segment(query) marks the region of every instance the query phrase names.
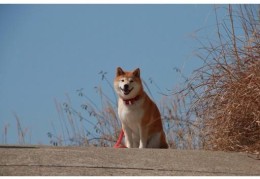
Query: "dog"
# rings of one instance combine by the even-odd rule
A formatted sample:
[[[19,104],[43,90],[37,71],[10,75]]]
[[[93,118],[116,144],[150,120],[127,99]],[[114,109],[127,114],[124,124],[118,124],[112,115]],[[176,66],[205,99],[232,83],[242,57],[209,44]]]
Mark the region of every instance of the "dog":
[[[159,110],[155,103],[151,100],[144,90],[141,79],[140,74],[140,69],[138,68],[131,72],[127,71],[123,71],[122,68],[118,67],[116,72],[116,76],[114,80],[114,87],[116,92],[118,96],[118,114],[121,121],[123,131],[125,135],[125,144],[127,148],[168,148],[168,146],[163,128],[161,117]]]

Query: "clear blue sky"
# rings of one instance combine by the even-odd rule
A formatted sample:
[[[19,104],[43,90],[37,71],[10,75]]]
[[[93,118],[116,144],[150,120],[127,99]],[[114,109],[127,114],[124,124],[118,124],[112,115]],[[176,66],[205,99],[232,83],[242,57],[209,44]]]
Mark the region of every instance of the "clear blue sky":
[[[22,123],[22,127],[31,131],[31,144],[48,144],[47,132],[52,131],[51,122],[58,126],[58,114],[55,108],[54,99],[62,103],[66,98],[65,93],[70,96],[75,108],[80,108],[80,103],[77,96],[76,90],[83,87],[92,100],[99,101],[93,86],[103,85],[101,78],[98,74],[101,70],[106,71],[108,80],[112,83],[117,65],[129,71],[140,66],[142,78],[147,81],[151,77],[159,86],[162,90],[171,89],[176,86],[179,78],[174,71],[173,67],[183,68],[184,73],[188,75],[193,70],[200,65],[200,61],[194,56],[193,51],[199,47],[198,42],[191,37],[196,34],[198,29],[203,28],[204,36],[215,36],[215,19],[213,5],[0,5],[0,130],[1,134],[0,143],[3,143],[3,128],[8,124],[8,143],[17,143],[18,139],[14,112],[18,115]],[[155,88],[151,87],[156,100],[161,99]],[[112,96],[112,91],[108,88],[104,87],[108,94]]]

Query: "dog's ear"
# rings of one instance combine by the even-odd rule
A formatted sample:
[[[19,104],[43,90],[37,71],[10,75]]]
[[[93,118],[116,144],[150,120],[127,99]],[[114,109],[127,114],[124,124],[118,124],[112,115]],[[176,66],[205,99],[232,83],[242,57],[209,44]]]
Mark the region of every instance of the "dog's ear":
[[[117,67],[116,77],[117,76],[124,75],[125,73],[122,69],[121,67]]]
[[[140,78],[140,69],[138,68],[133,71],[133,75],[138,78]]]

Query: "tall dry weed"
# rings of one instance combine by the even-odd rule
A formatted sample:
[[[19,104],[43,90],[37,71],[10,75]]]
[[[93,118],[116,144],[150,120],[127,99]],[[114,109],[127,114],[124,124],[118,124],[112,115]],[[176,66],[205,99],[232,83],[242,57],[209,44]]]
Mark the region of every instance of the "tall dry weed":
[[[260,152],[260,16],[260,9],[259,5],[229,5],[227,8],[227,19],[221,20],[218,19],[218,13],[216,8],[217,30],[218,41],[210,41],[199,51],[198,55],[204,63],[202,67],[196,70],[193,77],[188,82],[186,88],[182,90],[182,94],[192,96],[191,100],[192,104],[189,110],[198,116],[201,120],[203,126],[203,135],[204,141],[203,148],[215,150],[234,151],[243,151]]]
[[[201,134],[202,128],[200,118],[196,117],[196,115],[189,113],[188,109],[189,105],[189,96],[188,96],[178,92],[171,96],[167,96],[163,97],[160,111],[162,116],[164,127],[166,134],[169,146],[174,149],[201,149],[203,145],[203,139]]]
[[[119,135],[121,128],[119,120],[117,116],[117,109],[116,102],[110,98],[107,94],[103,92],[102,88],[100,87],[95,87],[95,91],[100,99],[100,103],[94,102],[84,92],[84,88],[77,90],[78,96],[85,101],[80,105],[80,108],[76,108],[72,105],[70,97],[67,94],[67,100],[61,104],[56,100],[55,101],[56,109],[59,115],[60,128],[61,132],[57,132],[55,125],[52,132],[48,132],[48,136],[52,145],[60,146],[64,145],[87,146],[98,146],[109,147],[113,146],[117,139]],[[110,82],[106,79],[106,72],[101,71],[99,74],[101,75],[103,81],[105,81],[108,86],[113,89]]]

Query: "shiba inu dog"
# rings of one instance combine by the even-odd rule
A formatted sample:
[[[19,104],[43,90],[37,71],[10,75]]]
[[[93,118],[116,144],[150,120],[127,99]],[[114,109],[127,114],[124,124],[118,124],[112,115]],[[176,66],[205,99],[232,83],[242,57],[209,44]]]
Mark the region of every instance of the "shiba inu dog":
[[[159,110],[156,105],[149,97],[144,90],[140,76],[140,69],[138,68],[131,72],[124,71],[118,66],[114,82],[114,86],[115,90],[119,97],[118,102],[118,113],[122,124],[122,128],[125,135],[125,144],[127,148],[168,148],[168,146],[163,128],[161,117]]]

